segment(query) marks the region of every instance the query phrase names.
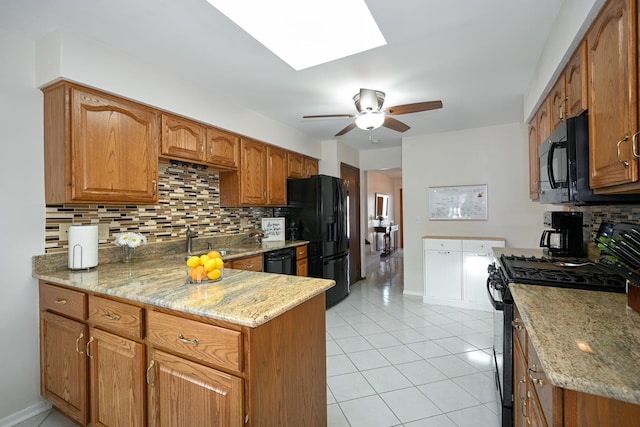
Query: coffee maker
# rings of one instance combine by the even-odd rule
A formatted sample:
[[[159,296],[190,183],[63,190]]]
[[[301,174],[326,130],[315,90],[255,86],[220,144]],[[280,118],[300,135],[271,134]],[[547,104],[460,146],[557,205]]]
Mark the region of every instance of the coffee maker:
[[[540,241],[540,247],[544,248],[543,252],[547,255],[561,257],[585,257],[587,252],[586,247],[586,241],[583,234],[583,212],[554,211],[548,211],[544,213],[544,225],[547,229],[543,231]]]

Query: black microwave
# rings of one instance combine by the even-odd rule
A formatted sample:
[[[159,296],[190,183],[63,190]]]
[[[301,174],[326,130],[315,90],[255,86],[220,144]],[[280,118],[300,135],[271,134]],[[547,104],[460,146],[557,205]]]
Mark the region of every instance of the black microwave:
[[[640,203],[640,195],[597,195],[590,189],[588,114],[571,118],[560,123],[551,136],[542,143],[539,148],[540,182],[540,203],[578,205]]]

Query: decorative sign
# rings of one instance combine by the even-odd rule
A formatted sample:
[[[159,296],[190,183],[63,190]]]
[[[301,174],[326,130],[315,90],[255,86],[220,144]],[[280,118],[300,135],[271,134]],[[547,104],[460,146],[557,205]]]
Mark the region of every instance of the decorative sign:
[[[262,241],[285,241],[285,218],[262,218],[262,229],[265,235]]]
[[[436,220],[487,220],[488,195],[487,190],[487,184],[482,185],[449,186],[435,187],[429,187],[429,219]]]

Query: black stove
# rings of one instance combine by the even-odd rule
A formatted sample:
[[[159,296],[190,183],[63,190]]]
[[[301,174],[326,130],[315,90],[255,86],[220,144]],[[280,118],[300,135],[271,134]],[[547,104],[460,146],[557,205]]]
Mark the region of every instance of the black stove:
[[[503,266],[505,279],[509,282],[591,290],[624,293],[626,289],[626,280],[616,272],[613,267],[600,262],[585,264],[585,259],[547,258],[529,257],[513,255],[502,255],[499,263]],[[566,266],[566,264],[574,264],[577,266]]]

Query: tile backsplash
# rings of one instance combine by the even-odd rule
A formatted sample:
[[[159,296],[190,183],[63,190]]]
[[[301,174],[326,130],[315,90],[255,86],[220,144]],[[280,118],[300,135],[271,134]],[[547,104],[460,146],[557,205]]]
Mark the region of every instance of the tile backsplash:
[[[114,234],[127,231],[135,231],[144,234],[150,242],[159,242],[185,238],[185,232],[187,225],[197,232],[199,237],[223,234],[235,234],[254,228],[263,216],[273,216],[272,208],[232,208],[220,206],[219,173],[201,166],[177,162],[169,164],[159,163],[158,179],[159,200],[157,205],[46,205],[45,246],[46,253],[68,251],[68,241],[59,239],[59,224],[70,224],[84,225],[104,223],[109,225],[109,239],[99,241],[99,247],[113,246]]]
[[[604,206],[597,205],[593,206],[585,206],[577,208],[576,209],[590,216],[591,226],[591,241],[595,240],[596,234],[602,221],[617,223],[631,223],[640,225],[640,205],[612,205]]]

